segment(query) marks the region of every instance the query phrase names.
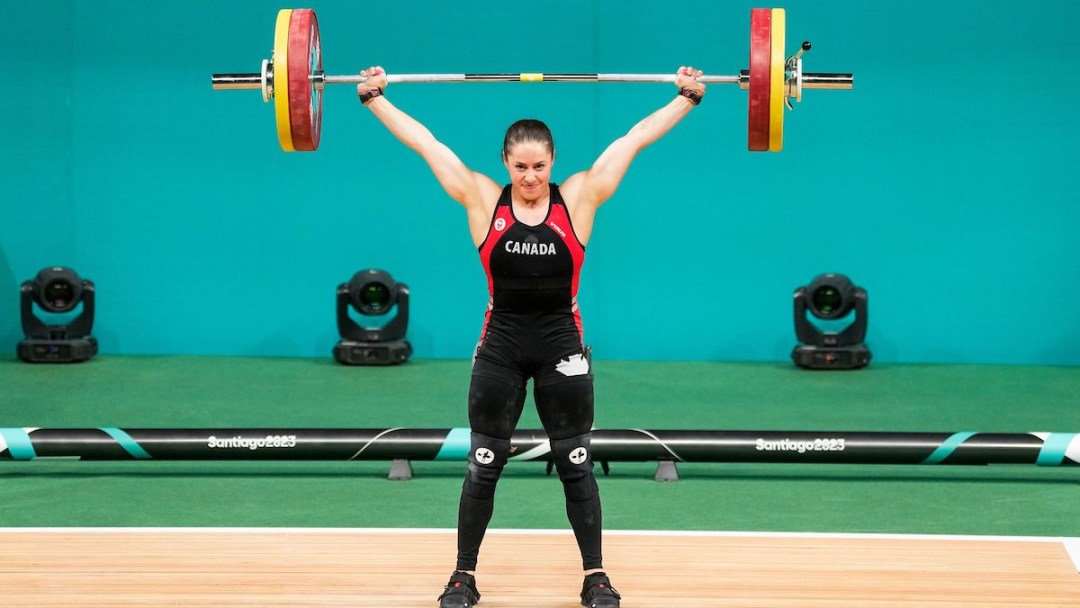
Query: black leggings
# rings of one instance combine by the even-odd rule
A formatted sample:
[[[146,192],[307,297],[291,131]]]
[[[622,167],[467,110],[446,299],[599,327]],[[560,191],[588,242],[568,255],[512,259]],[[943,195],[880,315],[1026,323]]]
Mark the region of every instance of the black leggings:
[[[580,550],[584,569],[602,568],[601,534],[602,528],[601,507],[590,456],[585,463],[574,457],[575,465],[559,459],[583,441],[588,452],[588,438],[594,419],[593,377],[579,345],[574,351],[535,366],[510,364],[496,355],[490,344],[479,348],[473,367],[468,412],[474,441],[497,452],[503,451],[501,463],[508,455],[509,441],[523,411],[528,378],[532,377],[536,408],[551,445],[566,499],[566,510]],[[457,570],[475,570],[480,546],[493,512],[494,490],[503,467],[498,459],[494,464],[479,464],[470,455],[470,470],[463,488],[459,508]]]

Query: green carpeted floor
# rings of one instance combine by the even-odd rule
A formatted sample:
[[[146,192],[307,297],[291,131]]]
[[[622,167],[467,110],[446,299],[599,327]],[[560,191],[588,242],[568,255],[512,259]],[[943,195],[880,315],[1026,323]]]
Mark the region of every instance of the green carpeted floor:
[[[786,364],[622,362],[597,360],[595,366],[599,428],[983,432],[1080,431],[1080,367],[878,365],[856,372],[805,372]],[[747,530],[1080,536],[1079,468],[1022,466],[977,467],[853,465],[682,464],[678,483],[653,482],[654,464],[613,462],[610,476],[600,478],[607,529]],[[464,426],[469,361],[416,360],[389,368],[348,368],[324,359],[102,356],[80,365],[30,365],[0,357],[0,427],[255,427],[446,428]],[[289,526],[454,527],[463,462],[415,462],[413,481],[387,481],[388,462],[84,462],[0,462],[0,526]],[[512,463],[500,484],[494,528],[567,528],[558,480],[545,475],[543,463]],[[536,415],[528,407],[519,428],[540,428]]]

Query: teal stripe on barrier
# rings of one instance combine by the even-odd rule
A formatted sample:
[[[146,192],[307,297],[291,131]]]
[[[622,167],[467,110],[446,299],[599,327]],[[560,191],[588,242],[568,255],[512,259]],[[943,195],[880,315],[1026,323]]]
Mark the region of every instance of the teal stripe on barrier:
[[[1073,439],[1078,434],[1072,433],[1050,433],[1045,440],[1036,460],[1036,464],[1040,466],[1057,466],[1061,465],[1065,458],[1067,448]]]
[[[101,429],[116,441],[126,451],[135,458],[140,459],[151,459],[152,457],[132,438],[125,432],[120,429],[111,427],[102,427]]]
[[[452,428],[448,434],[434,460],[466,460],[471,447],[471,432],[469,428]]]
[[[929,456],[923,462],[923,464],[939,464],[955,451],[960,445],[975,434],[974,432],[959,432],[953,434],[948,438]]]
[[[12,459],[17,460],[31,460],[37,457],[27,431],[21,428],[0,428],[0,435],[6,444]]]

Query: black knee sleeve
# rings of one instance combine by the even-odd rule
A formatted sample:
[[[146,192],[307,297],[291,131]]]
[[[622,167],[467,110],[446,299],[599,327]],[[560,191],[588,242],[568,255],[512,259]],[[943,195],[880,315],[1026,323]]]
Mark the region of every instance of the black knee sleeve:
[[[567,500],[573,502],[583,502],[591,499],[598,494],[598,487],[593,471],[593,465],[591,453],[591,432],[567,439],[549,441],[552,457],[559,476],[563,484]]]
[[[497,439],[476,433],[471,433],[471,448],[468,459],[468,469],[463,489],[466,494],[479,499],[489,499],[494,496],[496,485],[503,469],[508,459],[511,444],[510,440]]]

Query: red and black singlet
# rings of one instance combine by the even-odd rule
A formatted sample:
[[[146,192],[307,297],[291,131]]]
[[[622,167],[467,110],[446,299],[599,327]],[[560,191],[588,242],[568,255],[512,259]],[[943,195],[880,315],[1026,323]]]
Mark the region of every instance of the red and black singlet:
[[[574,330],[577,346],[581,345],[582,328],[576,300],[580,274],[585,252],[573,229],[568,211],[556,184],[551,183],[548,212],[543,222],[535,226],[522,223],[513,214],[510,185],[504,187],[494,213],[487,236],[478,249],[488,280],[490,301],[481,338],[482,343],[491,331],[502,329],[516,331],[524,328],[556,330],[559,326]],[[545,331],[545,341],[554,338]]]

